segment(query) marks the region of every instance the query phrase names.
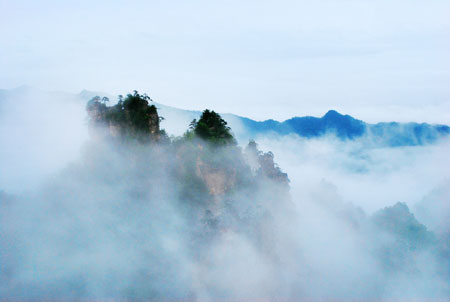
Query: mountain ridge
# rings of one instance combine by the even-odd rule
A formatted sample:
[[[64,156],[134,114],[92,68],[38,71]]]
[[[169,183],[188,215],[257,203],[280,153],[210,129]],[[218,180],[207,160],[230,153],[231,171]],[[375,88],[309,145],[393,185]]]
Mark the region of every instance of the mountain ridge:
[[[433,143],[450,134],[450,129],[449,125],[411,122],[406,123],[388,122],[368,123],[346,114],[342,114],[332,108],[321,117],[307,116],[297,116],[281,121],[270,119],[259,121],[234,114],[228,113],[221,114],[229,124],[238,139],[242,141],[262,135],[272,134],[284,136],[293,134],[307,139],[321,137],[327,135],[334,135],[341,140],[347,140],[364,139],[378,146],[388,146],[392,147],[403,146],[413,146]],[[180,135],[189,123],[200,116],[201,111],[182,109],[154,102],[160,113],[165,119],[162,126],[168,129],[171,134]],[[105,96],[112,100],[116,97],[106,93],[90,91],[85,89],[76,94],[61,92],[48,92],[29,86],[24,85],[14,89],[0,89],[0,101],[20,95],[30,97],[33,93],[45,98],[45,94],[55,97],[68,97],[72,100],[77,99],[86,102],[96,95]]]

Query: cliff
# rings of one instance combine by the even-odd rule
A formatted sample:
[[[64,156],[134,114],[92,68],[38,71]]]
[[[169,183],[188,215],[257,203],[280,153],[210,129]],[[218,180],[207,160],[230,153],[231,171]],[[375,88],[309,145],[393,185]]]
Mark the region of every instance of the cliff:
[[[136,90],[133,94],[128,94],[126,98],[119,97],[118,105],[110,106],[105,105],[110,100],[105,97],[101,98],[97,96],[91,99],[88,103],[86,108],[89,116],[89,125],[91,134],[95,136],[110,136],[108,137],[127,139],[134,138],[142,142],[153,141],[159,140],[161,135],[160,124],[161,117],[159,116],[155,105],[149,105],[150,98],[146,95],[140,95]],[[100,129],[104,131],[96,131]]]

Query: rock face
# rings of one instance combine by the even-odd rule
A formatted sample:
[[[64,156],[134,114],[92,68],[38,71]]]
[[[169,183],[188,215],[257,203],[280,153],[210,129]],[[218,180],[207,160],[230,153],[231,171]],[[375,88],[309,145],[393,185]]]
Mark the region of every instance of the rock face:
[[[101,123],[103,120],[107,109],[105,105],[99,101],[99,98],[93,98],[88,104],[86,109],[90,120],[91,124],[94,124]]]
[[[160,132],[160,119],[155,106],[155,111],[151,113],[148,115],[149,127],[149,133],[153,136],[159,136]]]
[[[213,166],[204,162],[198,157],[196,165],[196,176],[202,181],[205,186],[210,197],[206,209],[214,216],[219,215],[223,209],[226,195],[232,190],[236,187],[236,171],[234,170],[231,171],[223,169],[222,168]]]
[[[224,195],[227,191],[229,189],[233,187],[235,183],[235,176],[236,172],[230,173],[224,170],[219,168],[213,167],[204,163],[201,159],[197,159],[196,172],[197,176],[203,180],[205,184],[209,191],[209,195],[216,196]]]
[[[255,141],[251,140],[245,149],[245,155],[247,162],[252,170],[255,174],[261,177],[267,178],[279,184],[288,186],[289,180],[287,173],[282,172],[281,170],[274,161],[274,156],[272,152],[263,153],[259,150],[257,145]]]
[[[288,185],[289,181],[287,173],[283,173],[279,167],[275,164],[274,160],[274,156],[272,152],[269,152],[259,155],[259,162],[260,166],[259,173],[263,176],[268,178],[276,182],[281,184]]]
[[[92,136],[102,139],[107,138],[113,138],[113,142],[125,145],[130,142],[152,143],[152,148],[144,148],[150,150],[164,149],[166,153],[159,159],[164,159],[172,163],[170,168],[165,172],[176,177],[175,189],[190,205],[195,206],[200,212],[207,211],[214,218],[220,216],[236,198],[247,198],[249,205],[254,197],[249,197],[260,188],[264,188],[264,200],[283,200],[289,188],[287,174],[282,172],[280,168],[275,164],[273,154],[259,151],[255,142],[250,143],[244,155],[236,142],[226,121],[213,111],[205,110],[198,122],[194,119],[189,130],[181,137],[170,140],[160,128],[160,117],[155,106],[149,104],[150,98],[136,92],[124,98],[119,97],[118,105],[107,106],[108,99],[95,97],[89,101],[86,108],[89,116],[89,124]]]
[[[100,97],[95,97],[89,101],[86,107],[87,112],[89,121],[89,133],[92,138],[98,139],[104,137],[107,133],[114,137],[118,136],[118,128],[110,123],[106,121],[106,117],[108,110],[105,104],[100,101]]]

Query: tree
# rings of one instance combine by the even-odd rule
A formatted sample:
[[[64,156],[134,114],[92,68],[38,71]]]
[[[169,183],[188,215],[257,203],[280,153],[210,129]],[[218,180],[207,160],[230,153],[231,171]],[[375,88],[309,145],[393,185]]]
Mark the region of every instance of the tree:
[[[189,127],[192,127],[195,134],[199,137],[210,142],[218,144],[236,144],[234,137],[231,133],[226,121],[222,119],[220,115],[213,111],[207,109],[203,111],[203,113],[198,121],[194,120]]]
[[[111,134],[114,132],[113,136],[119,135],[123,138],[135,138],[143,142],[151,140],[158,140],[160,135],[160,122],[163,118],[158,115],[157,109],[155,105],[150,105],[151,98],[146,94],[140,94],[135,90],[132,94],[128,94],[124,99],[120,94],[118,104],[110,107],[105,104],[110,100],[106,97],[101,98],[97,96],[90,100],[87,105],[87,110],[90,116],[90,119],[95,125],[102,124],[109,126]]]

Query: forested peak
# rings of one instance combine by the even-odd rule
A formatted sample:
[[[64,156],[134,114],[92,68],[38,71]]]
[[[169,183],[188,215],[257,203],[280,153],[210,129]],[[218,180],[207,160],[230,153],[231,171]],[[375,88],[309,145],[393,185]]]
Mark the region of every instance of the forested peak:
[[[132,93],[128,94],[125,98],[121,95],[119,95],[117,104],[113,106],[107,106],[109,98],[96,96],[89,101],[86,108],[89,115],[90,128],[107,127],[106,133],[113,137],[118,137],[125,140],[134,139],[143,142],[156,141],[160,139],[161,135],[165,136],[164,132],[160,130],[160,122],[162,119],[158,114],[156,106],[148,103],[153,101],[147,94],[140,94],[136,90]]]
[[[139,94],[139,92],[135,90],[132,94],[127,94],[125,98],[124,99],[122,95],[119,95],[119,100],[118,105],[120,105],[124,110],[135,111],[139,112],[140,111],[147,111],[156,112],[156,106],[152,105],[149,105],[149,102],[153,102],[153,101],[146,93],[142,94]]]
[[[198,121],[194,119],[190,126],[196,136],[207,141],[211,142],[215,144],[237,144],[231,132],[231,128],[227,126],[227,122],[217,113],[213,111],[207,109],[202,112],[202,115]]]
[[[164,149],[164,156],[160,154],[160,160],[172,161],[174,165],[178,167],[175,174],[180,175],[187,187],[193,186],[184,192],[189,195],[190,190],[194,187],[197,200],[201,194],[199,188],[203,187],[205,192],[216,198],[230,192],[249,187],[244,183],[270,183],[276,186],[282,185],[284,191],[289,181],[287,175],[274,163],[274,155],[270,151],[266,153],[258,150],[258,146],[255,141],[251,141],[243,153],[226,122],[216,111],[205,109],[198,120],[194,119],[190,124],[188,129],[182,137],[168,137],[159,125],[161,118],[158,114],[157,108],[153,105],[150,97],[135,91],[125,97],[119,96],[117,105],[108,106],[109,99],[97,96],[88,101],[87,108],[90,119],[90,127],[95,135],[100,132],[101,137],[118,138],[120,143],[137,141],[145,144],[150,142],[155,149]]]
[[[151,104],[154,101],[146,94],[141,94],[135,90],[134,92],[126,95],[126,97],[119,95],[117,104],[113,106],[108,106],[109,99],[105,97],[96,96],[89,100],[86,107],[89,116],[89,120],[91,128],[99,128],[99,126],[105,126],[109,129],[106,133],[113,137],[120,137],[128,140],[135,138],[142,142],[154,141],[159,139],[162,134],[167,142],[168,138],[164,130],[160,130],[160,121],[164,119],[158,115],[158,111],[155,105]],[[219,114],[212,110],[206,109],[202,113],[199,119],[194,119],[190,124],[188,129],[183,138],[186,139],[198,138],[214,146],[225,145],[238,145],[226,122]]]

